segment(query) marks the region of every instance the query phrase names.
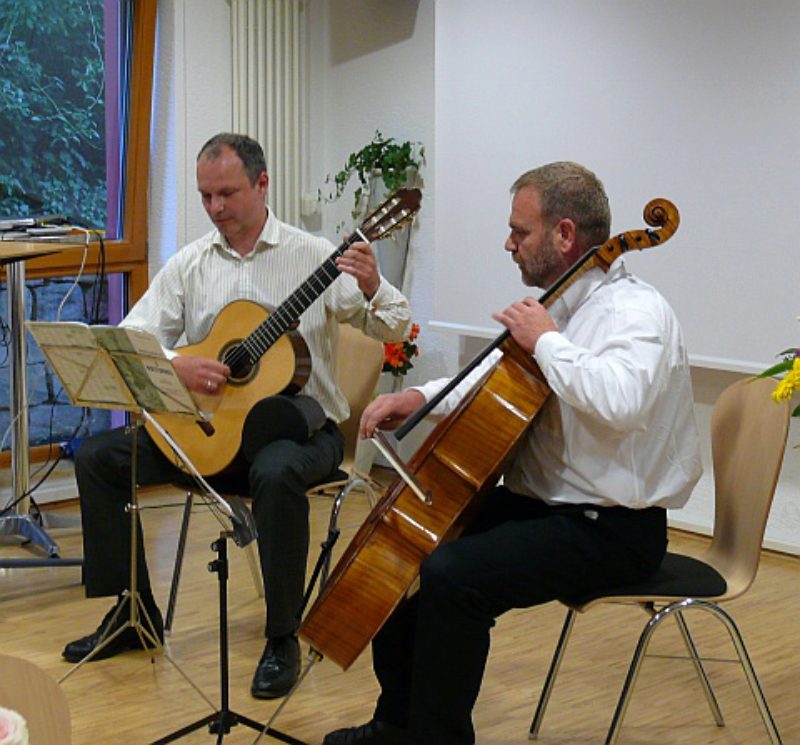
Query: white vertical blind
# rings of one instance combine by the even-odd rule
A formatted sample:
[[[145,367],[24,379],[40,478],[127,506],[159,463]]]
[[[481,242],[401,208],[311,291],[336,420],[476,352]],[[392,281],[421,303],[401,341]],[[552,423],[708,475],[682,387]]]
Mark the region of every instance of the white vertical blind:
[[[231,0],[232,14],[233,98],[233,127],[236,132],[247,134],[260,142],[264,148],[270,177],[269,202],[281,219],[293,224],[299,224],[303,169],[307,148],[301,124],[306,102],[305,47],[305,16],[300,0]]]

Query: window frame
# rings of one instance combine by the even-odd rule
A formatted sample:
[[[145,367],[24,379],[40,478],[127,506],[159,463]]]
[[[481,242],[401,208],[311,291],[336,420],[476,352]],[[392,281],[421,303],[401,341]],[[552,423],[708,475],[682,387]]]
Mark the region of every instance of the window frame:
[[[147,285],[147,245],[148,217],[147,193],[149,169],[150,131],[152,102],[157,0],[136,0],[133,4],[133,20],[131,61],[130,100],[125,168],[125,202],[122,239],[105,241],[107,274],[123,272],[128,276],[127,288],[128,296],[132,301],[142,294]],[[26,261],[26,275],[30,278],[77,273],[83,257],[83,247],[78,247]],[[85,267],[98,266],[99,246],[92,245]]]
[[[123,273],[125,277],[125,296],[130,305],[144,293],[149,283],[147,242],[148,234],[148,190],[151,118],[156,34],[157,0],[135,0],[133,4],[128,129],[126,144],[124,210],[122,236],[119,240],[105,240],[105,274]],[[83,245],[26,261],[25,271],[27,279],[77,274],[83,260]],[[98,244],[91,243],[83,272],[90,272],[99,265],[100,253]],[[40,462],[51,457],[52,446],[43,445],[30,448],[30,462]],[[11,452],[0,453],[0,467],[9,467],[11,460]],[[0,279],[7,281],[6,271],[1,270]]]

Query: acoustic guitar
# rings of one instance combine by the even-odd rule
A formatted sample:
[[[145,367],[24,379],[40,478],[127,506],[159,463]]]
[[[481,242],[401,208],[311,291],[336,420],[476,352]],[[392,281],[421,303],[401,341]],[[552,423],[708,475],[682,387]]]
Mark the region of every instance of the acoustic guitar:
[[[401,189],[391,195],[274,311],[247,300],[235,301],[221,309],[207,336],[198,343],[177,348],[178,355],[209,357],[221,361],[231,369],[231,374],[221,393],[213,396],[193,394],[201,411],[213,412],[209,421],[197,422],[189,417],[167,414],[157,414],[152,416],[169,434],[204,477],[223,473],[236,461],[242,446],[242,428],[249,412],[262,399],[280,393],[297,393],[309,378],[312,363],[306,344],[295,328],[300,317],[340,274],[335,262],[352,244],[361,241],[373,242],[387,236],[411,220],[418,211],[421,203],[420,189]],[[148,433],[166,457],[175,460],[172,448],[152,424],[146,423]]]

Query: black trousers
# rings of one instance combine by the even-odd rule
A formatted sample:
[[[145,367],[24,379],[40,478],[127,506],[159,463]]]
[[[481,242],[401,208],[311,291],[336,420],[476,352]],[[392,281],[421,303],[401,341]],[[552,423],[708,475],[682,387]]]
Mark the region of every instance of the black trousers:
[[[247,473],[242,475],[244,493],[253,498],[253,512],[257,528],[260,560],[264,580],[267,610],[266,635],[274,637],[296,632],[304,588],[309,535],[307,488],[334,473],[343,458],[344,439],[335,423],[329,421],[306,442],[299,444],[289,440],[278,440],[265,445],[257,454]],[[121,428],[89,438],[82,443],[76,454],[75,471],[80,494],[84,549],[84,575],[87,597],[93,597],[118,594],[130,586],[130,514],[124,510],[131,497],[131,435]],[[140,429],[137,438],[137,483],[142,486],[168,483],[181,473],[156,447],[144,429]],[[150,588],[141,527],[139,523],[137,576],[139,589]]]
[[[411,730],[411,742],[435,745],[470,745],[475,742],[471,713],[480,688],[490,644],[490,631],[497,617],[513,608],[523,608],[582,594],[590,590],[643,579],[656,569],[666,549],[666,511],[660,508],[639,509],[583,507],[549,508],[543,503],[498,487],[489,497],[466,532],[457,541],[437,547],[421,566],[420,591],[397,611],[373,640],[373,665],[381,687],[374,718]],[[530,643],[535,644],[535,628],[530,631]]]

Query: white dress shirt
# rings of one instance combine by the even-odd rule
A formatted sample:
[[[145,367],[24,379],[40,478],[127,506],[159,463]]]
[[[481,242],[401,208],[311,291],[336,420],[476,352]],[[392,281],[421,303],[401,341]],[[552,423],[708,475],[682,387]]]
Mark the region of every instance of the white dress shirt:
[[[684,505],[702,472],[687,355],[679,324],[667,301],[653,288],[628,272],[622,259],[617,261],[606,275],[597,267],[580,276],[548,309],[559,330],[546,333],[539,338],[534,354],[552,392],[506,466],[503,483],[513,491],[542,499],[549,504],[572,503],[641,508],[656,506],[675,508]],[[438,418],[448,413],[488,366],[495,364],[501,353],[496,351],[448,396],[433,412]],[[448,382],[440,379],[418,388],[428,400]]]
[[[275,309],[334,253],[335,246],[326,239],[315,236],[279,221],[269,209],[268,218],[254,249],[244,257],[231,248],[217,228],[186,246],[173,255],[153,279],[148,289],[120,325],[140,328],[154,334],[165,349],[173,349],[180,343],[197,344],[207,336],[219,312],[227,305],[237,300],[248,300]],[[299,330],[311,352],[312,372],[302,392],[318,400],[328,417],[337,422],[345,421],[349,413],[346,400],[335,385],[335,342],[338,322],[348,322],[370,336],[386,342],[396,342],[406,338],[410,325],[410,311],[406,298],[383,278],[374,297],[368,302],[351,275],[341,274],[300,317]]]

